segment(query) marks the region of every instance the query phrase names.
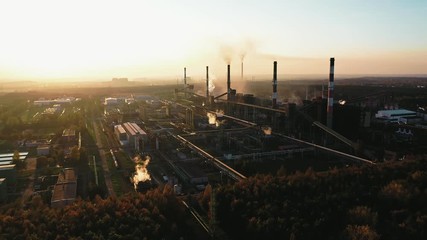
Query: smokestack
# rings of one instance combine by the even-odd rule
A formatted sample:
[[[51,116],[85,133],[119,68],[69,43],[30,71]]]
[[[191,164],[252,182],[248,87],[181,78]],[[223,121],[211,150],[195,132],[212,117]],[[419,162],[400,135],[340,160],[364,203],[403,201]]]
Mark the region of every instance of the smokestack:
[[[277,108],[277,61],[274,61],[273,68],[273,89],[272,102],[272,106],[273,108]]]
[[[230,71],[230,64],[228,64],[227,67],[227,100],[231,100],[231,86]]]
[[[206,103],[208,103],[209,99],[209,68],[210,67],[206,66]]]
[[[184,88],[185,88],[187,83],[186,82],[186,67],[184,67]]]
[[[244,70],[243,66],[244,68],[243,61],[242,59],[241,66],[241,80],[243,80],[243,68]]]
[[[328,128],[332,128],[333,110],[333,100],[334,82],[334,64],[335,60],[334,58],[330,58],[330,72],[329,79],[328,92],[327,111],[327,126]]]

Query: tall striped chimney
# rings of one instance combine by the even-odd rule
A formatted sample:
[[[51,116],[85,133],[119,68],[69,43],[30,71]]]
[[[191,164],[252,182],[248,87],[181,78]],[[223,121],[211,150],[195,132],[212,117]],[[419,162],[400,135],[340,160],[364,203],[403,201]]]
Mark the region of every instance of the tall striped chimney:
[[[209,100],[209,68],[210,67],[206,66],[206,102],[210,101]]]
[[[231,86],[230,71],[230,64],[228,64],[227,67],[227,100],[231,100]]]
[[[330,58],[330,70],[329,79],[328,92],[327,111],[327,126],[328,128],[332,128],[333,122],[332,124],[333,116],[333,100],[334,82],[334,64],[335,60],[334,58]]]
[[[274,61],[273,66],[273,89],[272,102],[272,106],[273,108],[277,108],[277,61]]]

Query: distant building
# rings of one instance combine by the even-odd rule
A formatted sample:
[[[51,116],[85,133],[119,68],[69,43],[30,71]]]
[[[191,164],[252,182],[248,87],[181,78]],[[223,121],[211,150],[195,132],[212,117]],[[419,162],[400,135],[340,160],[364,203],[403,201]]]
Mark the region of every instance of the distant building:
[[[76,198],[77,182],[77,174],[73,168],[65,168],[59,173],[58,180],[54,187],[52,195],[51,203],[51,207],[61,208],[65,206],[74,202]]]
[[[112,81],[114,83],[128,83],[128,78],[113,78]]]

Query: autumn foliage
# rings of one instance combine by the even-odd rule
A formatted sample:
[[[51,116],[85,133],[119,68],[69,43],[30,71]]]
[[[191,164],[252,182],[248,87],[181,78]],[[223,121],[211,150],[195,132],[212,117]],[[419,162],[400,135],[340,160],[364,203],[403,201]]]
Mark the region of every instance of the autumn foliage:
[[[164,189],[157,189],[149,191],[145,194],[128,194],[118,199],[113,198],[103,199],[98,197],[93,201],[87,201],[79,200],[63,209],[57,209],[51,208],[42,202],[40,197],[34,196],[29,206],[21,207],[17,202],[15,206],[9,206],[0,211],[0,239],[177,239],[182,236],[191,238],[191,232],[183,225],[188,216],[185,210],[174,195],[170,188],[165,187]]]
[[[286,176],[259,175],[231,185],[216,188],[216,216],[219,226],[224,230],[234,239],[363,239],[371,240],[380,239],[427,239],[427,161],[422,159],[417,161],[388,163],[377,165],[353,167],[325,172],[317,173],[311,170]]]

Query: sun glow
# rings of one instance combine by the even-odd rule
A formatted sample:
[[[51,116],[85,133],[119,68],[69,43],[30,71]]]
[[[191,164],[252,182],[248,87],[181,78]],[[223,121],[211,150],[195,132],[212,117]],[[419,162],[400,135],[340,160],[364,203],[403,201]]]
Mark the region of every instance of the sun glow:
[[[3,38],[0,48],[3,56],[7,56],[7,59],[0,57],[1,65],[12,71],[39,77],[48,77],[71,76],[83,74],[98,74],[102,71],[107,75],[117,69],[124,69],[133,66],[147,65],[165,59],[170,62],[185,59],[195,46],[194,41],[195,37],[184,34],[178,26],[182,20],[176,19],[169,19],[164,15],[157,15],[161,12],[168,13],[166,11],[158,11],[161,6],[152,6],[143,1],[129,1],[112,3],[108,1],[87,1],[79,3],[66,3],[59,1],[16,1],[19,3],[11,2],[8,6],[11,11],[0,11],[4,18],[13,23],[6,26],[6,31],[14,34],[8,38]],[[20,13],[17,17],[16,12]]]
[[[271,62],[276,59],[288,74],[326,74],[330,55],[340,59],[337,74],[425,74],[427,50],[425,46],[427,31],[422,23],[426,22],[425,11],[427,4],[421,2],[417,3],[384,4],[378,1],[361,4],[357,1],[343,1],[339,3],[329,4],[312,0],[303,2],[269,0],[249,2],[217,0],[203,2],[192,0],[175,1],[171,0],[157,1],[135,0],[76,0],[72,1],[58,0],[6,0],[0,2],[0,80],[11,79],[93,78],[102,79],[125,76],[131,79],[158,76],[181,77],[182,67],[187,67],[190,74],[203,76],[204,67],[209,65],[211,71],[221,78],[224,71],[224,56],[221,52],[231,46],[232,75],[238,74],[242,48],[246,48],[245,69],[247,76],[271,72]]]

